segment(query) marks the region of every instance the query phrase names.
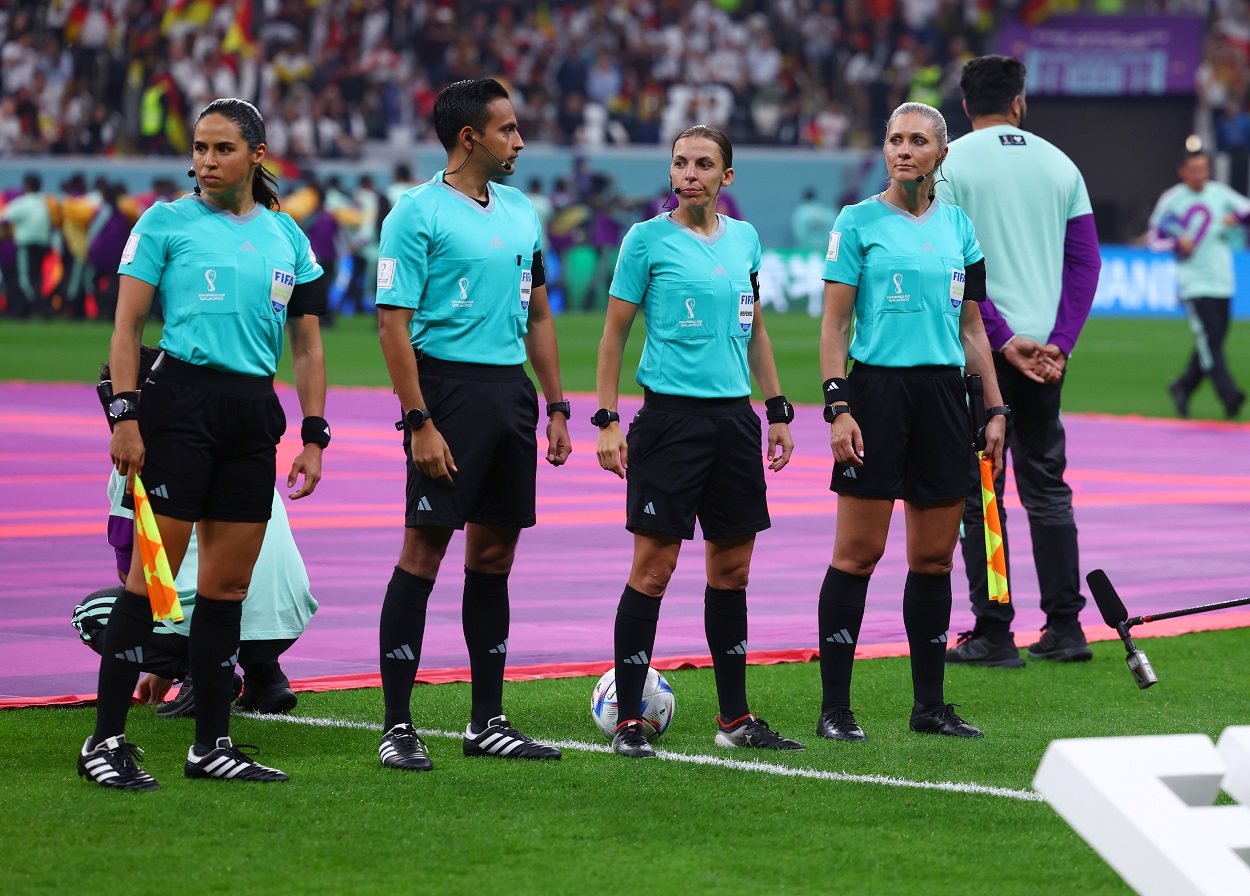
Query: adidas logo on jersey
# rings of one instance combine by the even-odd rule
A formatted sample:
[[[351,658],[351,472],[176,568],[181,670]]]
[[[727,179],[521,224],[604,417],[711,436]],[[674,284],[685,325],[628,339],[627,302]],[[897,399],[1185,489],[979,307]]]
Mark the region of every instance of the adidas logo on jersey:
[[[154,488],[148,490],[148,494],[166,499],[170,498],[165,484],[162,484]]]
[[[656,511],[652,502],[648,502],[645,506],[643,510],[644,514],[652,515],[656,515]]]
[[[631,656],[622,659],[623,663],[628,664],[645,666],[649,664],[649,659],[647,654],[644,650],[639,652]]]
[[[410,661],[415,659],[415,655],[411,648],[407,643],[392,651],[384,654],[384,658],[396,660],[406,660]]]
[[[931,252],[936,251],[930,243],[926,242],[921,248],[920,251],[927,251]]]
[[[245,251],[254,253],[258,251],[249,241],[246,241],[240,246],[238,251]]]
[[[418,503],[417,510],[431,512],[433,511],[427,496],[422,496]]]
[[[727,651],[726,650],[726,655],[732,655],[745,656],[747,652],[747,642],[745,639]]]
[[[503,242],[498,236],[494,236],[488,245],[488,248],[496,249],[497,248],[504,248],[505,244]]]
[[[842,630],[833,634],[825,639],[828,642],[849,645],[854,644],[854,640],[848,630],[844,628]]]
[[[507,653],[507,647],[508,641],[506,638],[503,642],[489,650],[489,654],[503,655]]]
[[[716,268],[712,271],[712,276],[728,276],[727,272],[722,265],[718,264]]]

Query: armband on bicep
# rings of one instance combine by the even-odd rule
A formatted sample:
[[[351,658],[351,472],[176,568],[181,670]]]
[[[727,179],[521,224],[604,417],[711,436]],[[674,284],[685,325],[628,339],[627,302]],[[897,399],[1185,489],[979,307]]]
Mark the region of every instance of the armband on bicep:
[[[545,286],[545,265],[541,250],[537,250],[534,254],[531,269],[531,288],[536,288]]]
[[[293,287],[290,300],[288,304],[288,317],[297,317],[309,314],[317,316],[324,316],[328,309],[328,277],[324,274],[315,280],[297,284]]]
[[[986,268],[984,258],[965,267],[966,282],[964,299],[980,304],[987,298],[986,278]]]

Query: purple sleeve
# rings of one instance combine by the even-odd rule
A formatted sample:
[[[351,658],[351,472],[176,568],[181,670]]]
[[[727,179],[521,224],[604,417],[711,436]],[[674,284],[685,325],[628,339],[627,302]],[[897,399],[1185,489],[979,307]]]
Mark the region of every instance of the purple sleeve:
[[[1065,239],[1061,297],[1055,323],[1049,340],[1069,357],[1092,307],[1102,263],[1093,214],[1088,214],[1069,219]]]
[[[1015,334],[995,306],[989,297],[979,303],[979,308],[989,344],[993,351],[1000,351],[1003,347]]]
[[[110,514],[108,518],[107,531],[107,538],[110,545],[114,548],[118,570],[123,577],[127,575],[131,567],[134,533],[134,519]]]

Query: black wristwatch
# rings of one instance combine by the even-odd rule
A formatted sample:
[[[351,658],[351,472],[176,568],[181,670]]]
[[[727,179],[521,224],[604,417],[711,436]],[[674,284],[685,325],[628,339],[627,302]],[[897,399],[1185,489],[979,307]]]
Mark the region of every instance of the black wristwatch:
[[[106,408],[106,414],[111,426],[126,420],[137,420],[139,416],[139,393],[135,392],[114,393]]]
[[[828,423],[832,424],[837,416],[841,414],[851,414],[852,410],[849,404],[840,404],[838,405],[825,405],[823,413],[824,418]]]
[[[597,427],[601,429],[613,422],[619,422],[620,416],[618,412],[603,408],[599,408],[591,418],[591,422]]]
[[[414,408],[409,410],[405,413],[403,422],[406,427],[413,431],[420,430],[431,417],[431,413],[426,409],[420,408]]]
[[[571,420],[571,405],[569,400],[565,399],[560,401],[548,403],[546,407],[547,416],[550,417],[556,413],[563,413],[567,420]]]
[[[1010,422],[1012,418],[1013,412],[1009,406],[1003,405],[1001,406],[995,406],[987,409],[985,413],[985,419],[987,423],[995,416],[1003,416],[1006,422]]]

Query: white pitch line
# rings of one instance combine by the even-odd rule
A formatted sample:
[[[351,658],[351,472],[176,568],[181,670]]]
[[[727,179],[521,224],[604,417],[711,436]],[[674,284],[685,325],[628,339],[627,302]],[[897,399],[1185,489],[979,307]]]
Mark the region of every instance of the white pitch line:
[[[854,774],[772,764],[756,760],[741,760],[701,754],[689,754],[657,749],[657,757],[663,760],[806,779],[869,784],[893,787],[984,795],[1033,802],[1044,802],[1044,796],[1034,791],[997,787],[973,783],[918,781],[879,774]],[[381,724],[328,718],[305,717],[286,715],[266,715],[250,712],[235,712],[239,716],[265,721],[275,721],[319,727],[382,731]],[[561,749],[583,752],[607,753],[611,750],[607,745],[573,741],[543,741]],[[449,739],[461,739],[464,733],[432,729],[416,729],[421,736]]]

